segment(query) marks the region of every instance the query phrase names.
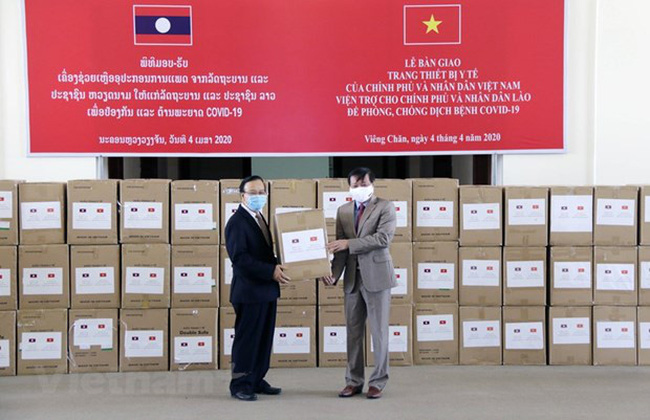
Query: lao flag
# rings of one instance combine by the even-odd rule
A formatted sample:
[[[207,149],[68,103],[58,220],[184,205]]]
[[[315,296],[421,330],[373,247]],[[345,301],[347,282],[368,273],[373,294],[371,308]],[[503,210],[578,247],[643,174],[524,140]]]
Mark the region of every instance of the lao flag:
[[[444,5],[404,5],[403,18],[404,45],[432,45],[461,44],[461,5],[457,4],[448,4]]]
[[[191,6],[155,6],[133,5],[134,25],[134,45],[183,45],[192,46],[192,13]]]

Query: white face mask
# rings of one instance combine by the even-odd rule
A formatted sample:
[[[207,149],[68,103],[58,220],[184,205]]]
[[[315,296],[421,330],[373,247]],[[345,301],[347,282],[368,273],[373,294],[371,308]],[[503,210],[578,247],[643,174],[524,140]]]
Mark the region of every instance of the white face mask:
[[[358,203],[363,203],[370,199],[374,192],[374,187],[371,185],[366,187],[362,187],[350,188],[350,193],[353,199]]]

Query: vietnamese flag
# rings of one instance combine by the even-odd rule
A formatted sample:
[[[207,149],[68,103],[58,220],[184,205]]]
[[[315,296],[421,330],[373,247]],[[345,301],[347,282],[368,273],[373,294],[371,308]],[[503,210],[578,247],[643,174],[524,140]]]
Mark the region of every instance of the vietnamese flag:
[[[404,45],[428,45],[461,44],[461,5],[457,4],[446,4],[442,5],[404,5]]]

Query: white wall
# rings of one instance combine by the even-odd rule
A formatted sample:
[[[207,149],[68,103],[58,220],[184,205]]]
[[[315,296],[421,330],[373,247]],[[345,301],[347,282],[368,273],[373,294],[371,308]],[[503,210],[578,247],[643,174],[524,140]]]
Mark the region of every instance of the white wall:
[[[30,158],[26,157],[27,141],[26,82],[22,0],[0,0],[0,179],[21,179],[29,181],[63,181],[71,179],[91,179],[96,177],[96,158]]]

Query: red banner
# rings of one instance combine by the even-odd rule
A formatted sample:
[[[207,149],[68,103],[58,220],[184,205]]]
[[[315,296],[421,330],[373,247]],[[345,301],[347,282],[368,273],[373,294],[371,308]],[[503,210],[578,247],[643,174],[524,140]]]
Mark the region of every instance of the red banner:
[[[29,150],[31,154],[92,155],[310,155],[498,153],[513,152],[555,152],[564,150],[564,0],[403,0],[250,0],[222,1],[172,0],[25,0],[29,97]]]

